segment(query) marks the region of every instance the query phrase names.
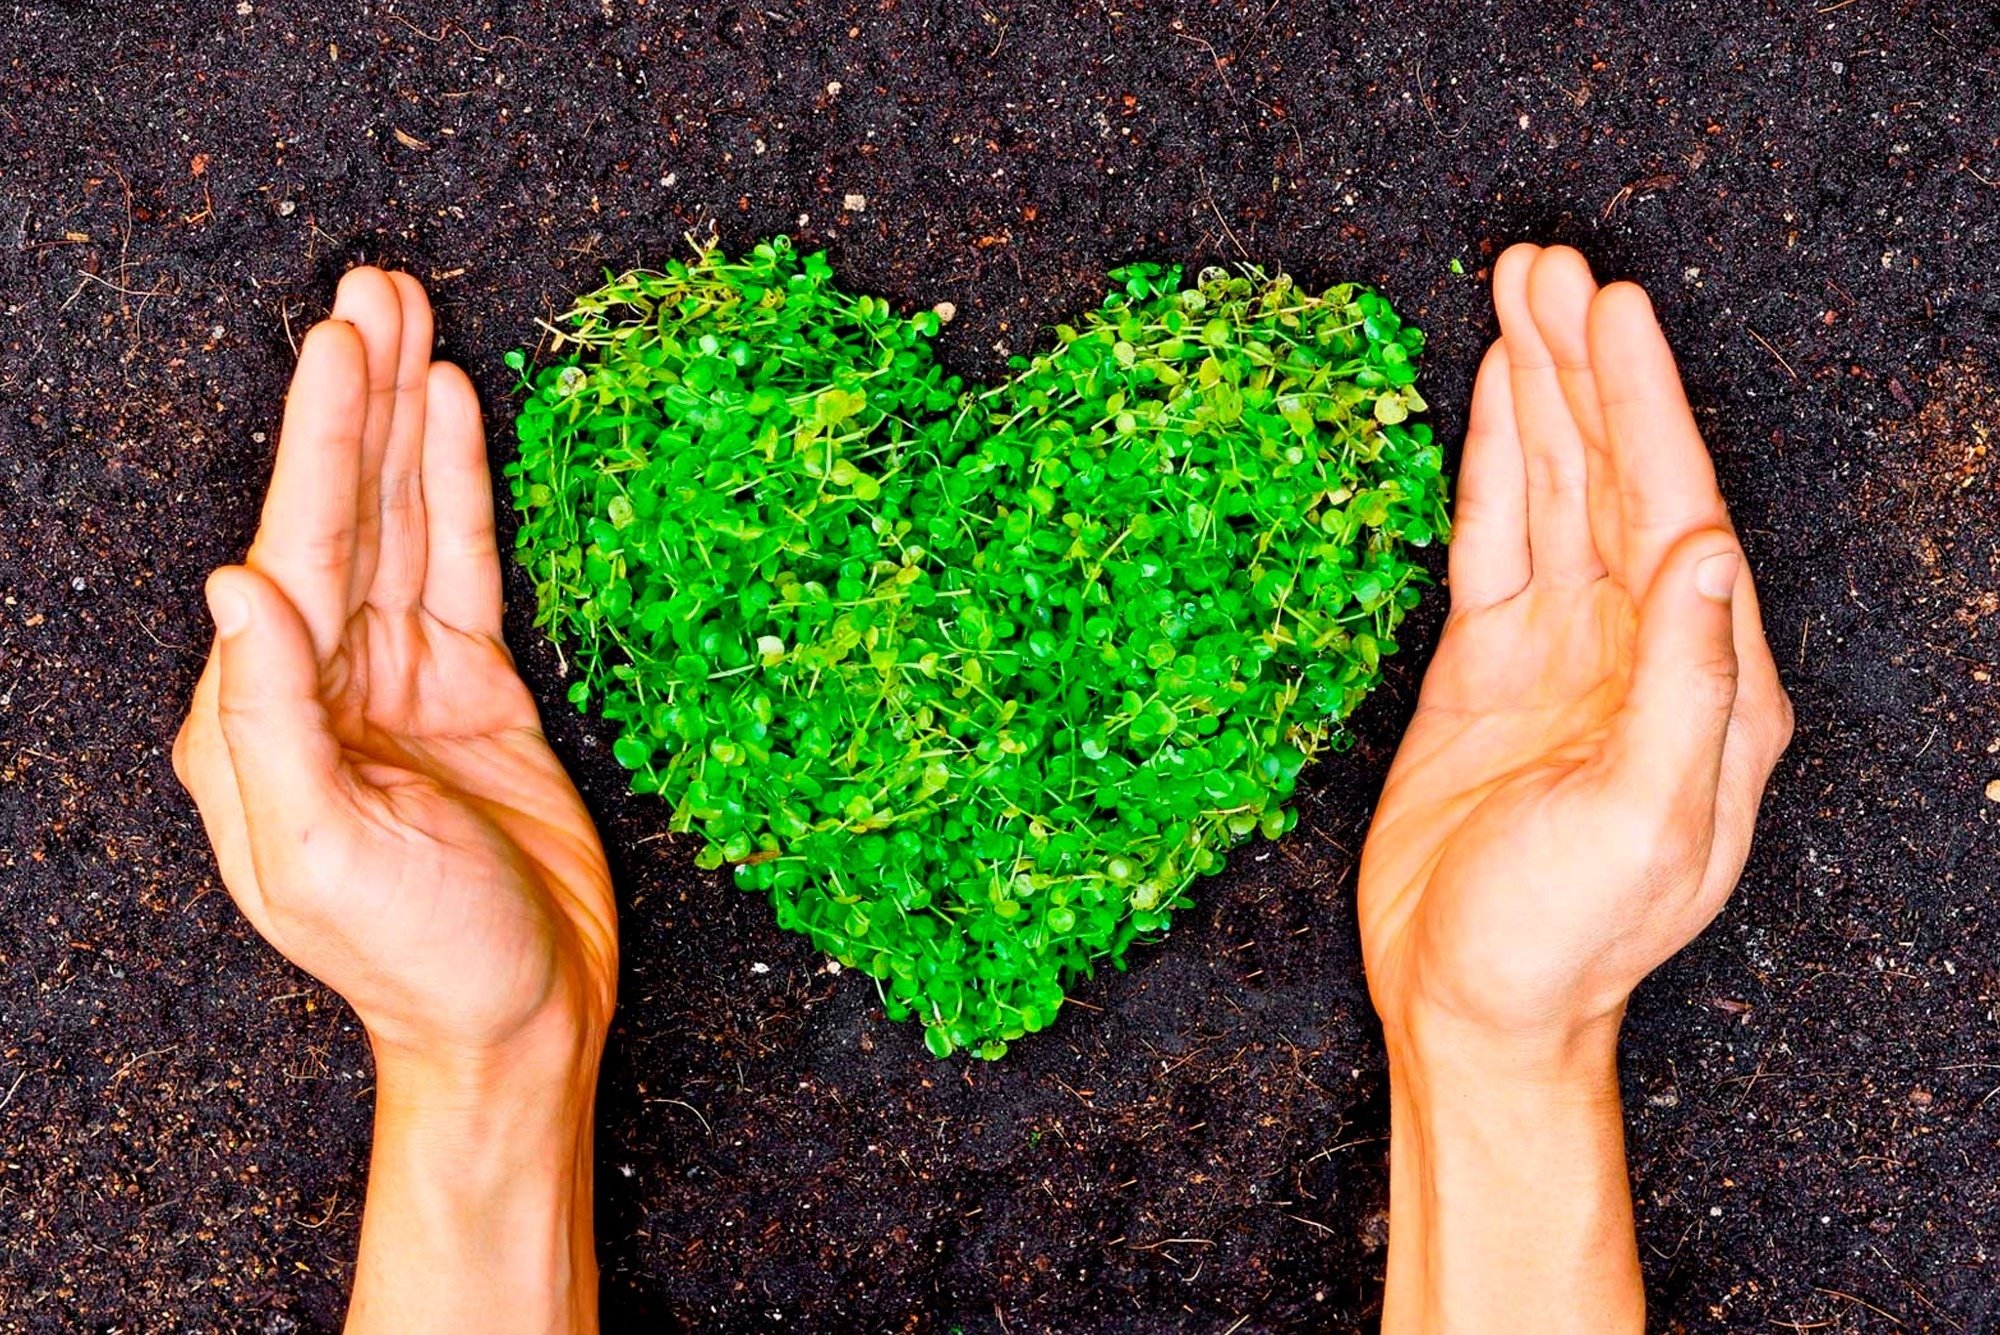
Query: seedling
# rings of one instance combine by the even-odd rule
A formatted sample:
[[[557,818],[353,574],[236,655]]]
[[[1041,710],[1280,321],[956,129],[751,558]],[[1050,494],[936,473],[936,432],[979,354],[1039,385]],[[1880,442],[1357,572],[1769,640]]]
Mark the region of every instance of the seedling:
[[[537,618],[574,665],[569,699],[617,726],[614,753],[635,787],[670,802],[672,828],[701,836],[700,866],[733,864],[738,885],[770,894],[780,924],[878,980],[890,1015],[921,1020],[932,1052],[992,1056],[1053,1020],[1071,982],[1159,932],[1234,843],[1290,830],[1295,779],[1368,694],[1425,577],[1407,552],[1446,533],[1441,466],[1414,382],[1424,339],[1371,290],[1345,284],[1311,295],[1282,275],[1207,269],[1184,291],[1178,268],[1138,263],[1112,271],[1104,302],[994,388],[968,391],[932,358],[939,316],[840,291],[822,254],[800,255],[780,236],[733,262],[713,248],[658,272],[629,272],[582,298],[560,324],[559,359],[525,378],[517,460],[506,469],[521,519],[517,548],[537,587]]]

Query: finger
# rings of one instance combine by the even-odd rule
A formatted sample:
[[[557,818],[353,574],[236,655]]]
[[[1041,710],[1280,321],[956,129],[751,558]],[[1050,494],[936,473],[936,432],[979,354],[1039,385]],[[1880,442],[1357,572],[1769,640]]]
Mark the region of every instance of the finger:
[[[243,807],[225,742],[221,736],[217,702],[220,668],[217,653],[213,648],[196,688],[188,716],[177,735],[173,750],[174,769],[182,784],[193,797],[215,855],[225,889],[259,933],[266,931],[267,919],[251,859]]]
[[[1635,598],[1643,599],[1667,553],[1695,530],[1729,525],[1727,511],[1717,487],[1713,466],[1692,416],[1670,350],[1645,292],[1635,284],[1620,282],[1603,288],[1591,305],[1588,335],[1604,413],[1607,442],[1618,483],[1624,548],[1623,579]]]
[[[1606,573],[1593,538],[1589,516],[1587,456],[1579,429],[1568,405],[1551,355],[1536,326],[1528,301],[1528,275],[1540,252],[1538,247],[1517,244],[1503,254],[1494,269],[1494,300],[1508,354],[1515,411],[1526,464],[1530,542],[1535,581],[1564,586],[1586,583]]]
[[[1776,672],[1759,616],[1753,581],[1747,571],[1738,580],[1734,602],[1734,637],[1739,665],[1739,686],[1727,741],[1722,758],[1714,838],[1703,894],[1719,905],[1736,883],[1749,854],[1756,816],[1769,779],[1793,735],[1793,710]]]
[[[367,601],[386,612],[408,612],[419,604],[424,586],[426,529],[422,475],[426,421],[425,398],[434,337],[433,312],[420,282],[401,272],[388,275],[398,294],[402,321],[393,412],[382,464],[380,489],[381,533],[377,568]]]
[[[1705,835],[1711,830],[1723,756],[1738,698],[1739,684],[1733,605],[1745,573],[1740,549],[1729,531],[1711,528],[1689,536],[1671,552],[1640,611],[1628,697],[1614,724],[1607,754],[1613,768],[1631,790],[1684,818]]]
[[[1588,312],[1599,288],[1584,257],[1572,247],[1560,246],[1545,248],[1535,260],[1528,275],[1528,302],[1536,330],[1551,357],[1564,399],[1584,447],[1587,472],[1587,510],[1597,553],[1611,574],[1619,573],[1622,542],[1616,472],[1608,450],[1598,389],[1588,347]]]
[[[348,599],[358,540],[356,504],[367,384],[363,343],[352,325],[330,319],[307,332],[287,395],[280,442],[249,563],[275,582],[306,621],[317,653],[325,658],[338,643],[351,610]]]
[[[340,749],[319,695],[319,672],[306,625],[276,585],[247,567],[222,567],[209,578],[208,599],[217,630],[217,715],[244,812],[250,856],[260,885],[271,886],[275,867],[280,881],[293,859],[307,855],[306,845],[329,814],[347,806]]]
[[[428,519],[428,564],[423,590],[423,605],[437,619],[457,629],[499,638],[502,632],[502,588],[492,489],[480,410],[475,391],[463,371],[447,362],[431,365],[422,480]]]
[[[352,323],[360,335],[365,350],[367,394],[356,500],[356,556],[348,591],[348,614],[359,609],[373,586],[381,547],[382,470],[395,414],[403,325],[400,296],[389,276],[379,269],[365,266],[350,270],[339,283],[332,316]]]
[[[1457,479],[1453,521],[1453,539],[1448,549],[1450,596],[1454,609],[1489,606],[1519,594],[1532,577],[1528,533],[1527,475],[1516,425],[1505,342],[1495,341],[1482,362],[1474,386],[1467,434]]]

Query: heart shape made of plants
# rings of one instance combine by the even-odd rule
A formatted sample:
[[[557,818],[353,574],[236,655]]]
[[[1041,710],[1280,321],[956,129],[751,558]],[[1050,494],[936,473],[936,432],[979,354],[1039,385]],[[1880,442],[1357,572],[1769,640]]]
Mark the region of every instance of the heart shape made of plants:
[[[524,378],[518,457],[507,469],[520,521],[516,551],[537,584],[537,618],[578,672],[568,697],[619,727],[613,751],[638,789],[672,803],[672,828],[702,835],[701,866],[733,863],[740,886],[770,892],[780,924],[877,979],[890,1015],[921,1019],[931,1051],[998,1057],[1010,1040],[1048,1025],[1072,981],[1157,931],[1236,841],[1289,830],[1295,777],[1372,688],[1424,574],[1407,553],[1446,532],[1441,463],[1413,384],[1422,340],[1375,292],[1345,284],[1312,296],[1281,275],[1208,269],[1185,291],[1177,268],[1138,263],[1113,271],[1104,303],[995,387],[967,391],[933,359],[940,311],[901,315],[884,299],[841,292],[823,255],[801,255],[781,236],[733,262],[712,248],[657,272],[630,272],[580,300],[557,328],[559,359]]]

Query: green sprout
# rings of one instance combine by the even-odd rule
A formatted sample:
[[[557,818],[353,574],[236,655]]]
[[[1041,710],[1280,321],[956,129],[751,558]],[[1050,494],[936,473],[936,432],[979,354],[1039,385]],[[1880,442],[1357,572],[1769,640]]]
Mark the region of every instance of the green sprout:
[[[1414,382],[1423,339],[1374,291],[1343,284],[1315,296],[1258,269],[1206,270],[1185,290],[1178,268],[1136,263],[1113,271],[1104,302],[993,388],[968,392],[933,359],[939,316],[839,290],[823,254],[800,255],[780,236],[733,262],[717,251],[612,279],[561,319],[556,360],[526,378],[510,489],[521,519],[516,552],[537,585],[537,618],[575,667],[568,698],[617,727],[614,753],[638,790],[665,798],[673,829],[701,835],[700,866],[734,865],[738,885],[770,895],[780,924],[876,979],[891,1017],[920,1019],[931,1051],[992,1056],[1053,1020],[1071,983],[1163,931],[1197,875],[1218,871],[1231,845],[1291,829],[1296,778],[1373,688],[1425,575],[1407,553],[1447,533],[1440,460]]]

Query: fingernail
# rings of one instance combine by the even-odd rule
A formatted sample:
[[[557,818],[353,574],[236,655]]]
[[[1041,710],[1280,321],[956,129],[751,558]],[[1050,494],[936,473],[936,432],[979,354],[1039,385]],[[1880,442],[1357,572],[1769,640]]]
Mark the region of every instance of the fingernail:
[[[219,587],[212,583],[207,588],[207,599],[212,618],[219,634],[226,637],[236,634],[247,624],[249,617],[249,608],[241,593],[226,587]]]
[[[1694,574],[1694,581],[1699,593],[1714,601],[1726,603],[1730,601],[1741,560],[1736,552],[1723,552],[1706,557],[1698,562]]]

